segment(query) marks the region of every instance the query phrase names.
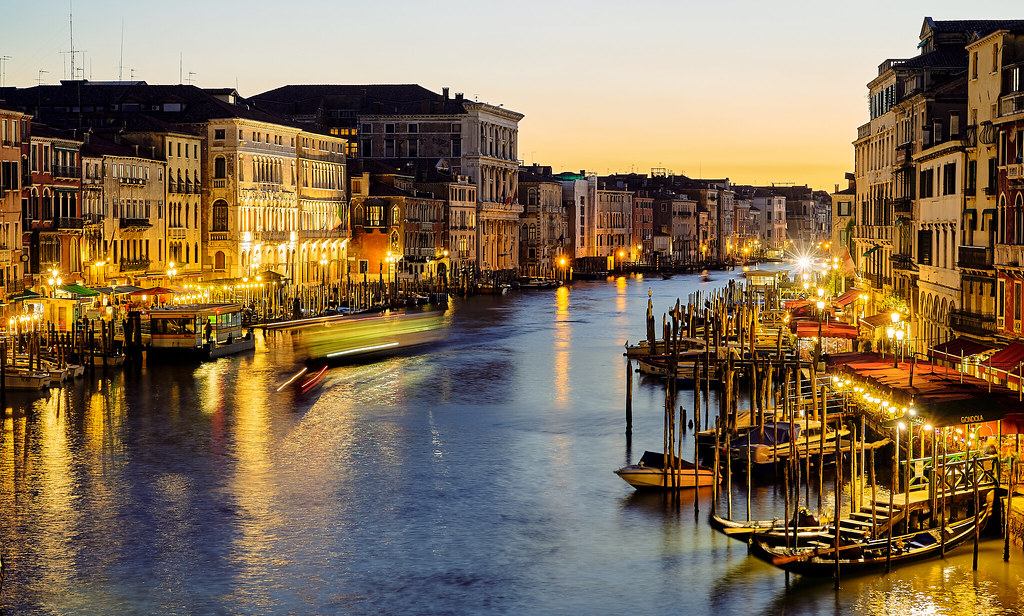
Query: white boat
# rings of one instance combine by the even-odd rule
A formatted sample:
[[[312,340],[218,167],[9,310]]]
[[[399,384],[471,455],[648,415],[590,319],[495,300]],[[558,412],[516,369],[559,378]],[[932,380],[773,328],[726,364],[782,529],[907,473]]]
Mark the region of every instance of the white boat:
[[[79,364],[68,364],[67,368],[69,372],[69,378],[78,378],[84,376],[85,369],[83,365]]]
[[[103,353],[96,353],[92,355],[92,366],[105,366],[118,367],[123,365],[125,358],[124,354],[108,354],[104,357]]]
[[[49,386],[51,381],[50,373],[45,372],[24,370],[26,369],[8,368],[4,375],[4,385],[7,390],[38,390]]]
[[[626,466],[615,471],[622,479],[638,490],[658,490],[680,488],[689,488],[714,485],[714,471],[709,468],[695,465],[685,460],[677,460],[681,470],[673,469],[667,472],[663,467],[664,463],[664,454],[655,452],[645,451],[638,464]]]

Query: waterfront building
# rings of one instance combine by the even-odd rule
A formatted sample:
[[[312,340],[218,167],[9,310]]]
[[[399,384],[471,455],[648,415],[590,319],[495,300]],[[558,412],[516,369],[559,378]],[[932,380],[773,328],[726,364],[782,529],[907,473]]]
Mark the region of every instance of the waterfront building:
[[[450,168],[443,165],[434,165],[420,170],[417,175],[417,190],[426,191],[432,196],[442,200],[442,236],[439,241],[440,254],[438,258],[444,266],[438,265],[438,275],[445,274],[451,284],[461,285],[475,277],[477,259],[476,254],[476,186],[468,176],[453,174]]]
[[[632,262],[637,265],[646,266],[652,266],[654,222],[654,198],[645,191],[634,193],[633,202],[633,209]]]
[[[445,166],[454,174],[470,177],[477,187],[476,221],[477,269],[481,271],[514,271],[519,267],[520,216],[522,209],[518,197],[518,123],[524,116],[501,106],[466,100],[460,92],[450,98],[448,87],[440,95],[415,84],[383,85],[288,85],[251,97],[255,104],[297,123],[311,125],[317,129],[358,142],[358,147],[350,147],[350,154],[361,159],[386,160],[404,168],[407,164],[414,168],[424,161]]]
[[[336,284],[346,280],[348,272],[347,248],[350,218],[348,209],[346,167],[347,140],[337,137],[303,130],[297,137],[296,155],[297,160],[298,221],[299,265],[296,282],[306,286],[319,283]],[[251,264],[252,272],[261,270],[261,263]]]
[[[1003,340],[1020,340],[1024,326],[1024,271],[1021,266],[1024,262],[1024,24],[1014,24],[978,42],[971,54],[971,75],[977,70],[979,77],[988,68],[989,57],[999,82],[998,101],[991,126],[996,130],[996,172],[994,185],[999,228],[994,260],[998,283],[996,317],[997,337]]]
[[[51,278],[67,281],[80,278],[82,274],[81,248],[83,224],[81,216],[81,180],[80,151],[82,141],[74,137],[72,132],[62,131],[33,121],[28,137],[23,143],[27,157],[28,172],[23,187],[22,213],[23,250],[28,252],[27,268],[24,273],[26,284],[43,289]]]
[[[858,128],[855,151],[854,257],[866,280],[872,305],[868,312],[899,306],[910,323],[911,338],[934,343],[938,338],[950,335],[949,322],[964,299],[953,250],[960,245],[962,209],[955,201],[966,202],[965,185],[972,136],[967,119],[967,82],[968,58],[965,46],[977,35],[983,35],[1021,22],[989,20],[965,21],[936,21],[926,17],[919,36],[921,53],[912,59],[889,59],[878,66],[878,76],[868,84],[870,121]]]
[[[138,115],[130,118],[126,127],[118,137],[121,141],[138,147],[138,151],[164,163],[166,167],[164,214],[153,221],[153,231],[157,233],[157,262],[148,266],[149,275],[156,279],[163,273],[166,285],[178,285],[194,283],[202,279],[203,238],[202,234],[203,150],[201,136],[147,116]],[[98,209],[92,208],[86,214],[86,234],[95,233]],[[96,258],[92,259],[93,269],[104,269],[108,276],[113,275],[112,264],[104,257],[97,257],[105,266],[98,265]]]
[[[9,295],[23,291],[22,275],[24,268],[22,260],[22,220],[21,211],[23,180],[27,170],[27,159],[23,162],[22,146],[27,136],[30,118],[21,112],[0,108],[0,293],[5,298]]]
[[[121,284],[148,287],[151,278],[163,279],[166,275],[165,246],[165,184],[166,162],[155,157],[152,150],[125,142],[116,134],[112,140],[96,134],[85,133],[81,147],[83,192],[81,222],[82,233],[81,256],[83,263],[82,280],[85,284],[104,285],[109,279]]]
[[[397,279],[398,265],[405,253],[406,210],[408,198],[413,197],[413,176],[398,173],[392,169],[372,161],[363,161],[360,169],[350,169],[350,185],[351,237],[349,253],[354,264],[351,274],[357,282],[377,282],[381,284]]]
[[[837,259],[844,263],[847,252],[852,256],[854,250],[851,245],[855,222],[854,217],[854,207],[856,195],[855,178],[854,173],[846,173],[847,187],[841,190],[838,183],[831,195],[832,203],[830,244],[831,248],[828,256]]]
[[[566,219],[562,205],[562,184],[552,176],[551,168],[534,165],[530,167],[522,167],[519,172],[519,202],[524,206],[520,221],[520,266],[527,275],[552,277],[556,275],[561,259],[565,256],[566,240],[568,232]]]
[[[759,240],[761,248],[770,254],[780,257],[789,244],[786,198],[784,195],[777,195],[763,188],[756,188],[752,199],[753,207],[760,211],[760,235]]]

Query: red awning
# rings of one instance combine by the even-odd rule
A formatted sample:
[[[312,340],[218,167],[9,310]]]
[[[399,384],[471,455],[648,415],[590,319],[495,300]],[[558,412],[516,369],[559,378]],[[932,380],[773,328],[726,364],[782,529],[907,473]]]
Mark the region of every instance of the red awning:
[[[833,300],[832,301],[833,304],[839,307],[843,307],[857,300],[861,293],[861,290],[857,289],[849,289],[841,295]]]
[[[957,338],[946,342],[936,345],[928,350],[928,356],[936,359],[950,361],[958,361],[963,358],[993,350],[991,346],[963,338]]]
[[[1024,360],[1024,344],[1016,343],[1010,343],[1004,348],[998,351],[989,358],[980,363],[981,365],[1001,370],[1009,370],[1018,368]]]
[[[809,306],[812,302],[808,300],[789,300],[784,303],[784,309],[789,310]]]
[[[832,319],[821,322],[821,338],[835,338],[856,339],[858,335],[857,327]],[[817,319],[795,319],[790,321],[790,330],[799,338],[816,338],[819,333],[819,323]]]
[[[860,318],[861,323],[869,327],[878,327],[892,324],[891,313],[878,313],[861,319]]]

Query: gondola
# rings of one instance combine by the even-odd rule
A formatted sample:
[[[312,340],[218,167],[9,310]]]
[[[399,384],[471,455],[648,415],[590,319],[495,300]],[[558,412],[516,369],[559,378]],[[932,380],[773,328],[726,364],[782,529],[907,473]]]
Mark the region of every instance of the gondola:
[[[709,522],[712,527],[733,538],[746,542],[756,538],[771,546],[785,546],[788,541],[791,546],[807,545],[809,541],[818,539],[828,527],[820,523],[805,511],[800,511],[787,529],[782,520],[758,520],[742,522],[723,518],[715,514],[710,515]]]
[[[939,556],[972,538],[984,528],[992,509],[995,493],[989,492],[983,509],[977,517],[973,516],[945,525],[942,529],[934,528],[897,536],[858,540],[842,540],[837,550],[834,544],[834,535],[823,534],[819,539],[807,543],[811,547],[791,548],[773,546],[756,536],[752,537],[750,548],[751,552],[766,561],[789,572],[809,576],[833,576],[836,569],[836,559],[838,553],[840,573],[844,575],[882,571],[889,567]],[[945,534],[945,542],[940,532]]]

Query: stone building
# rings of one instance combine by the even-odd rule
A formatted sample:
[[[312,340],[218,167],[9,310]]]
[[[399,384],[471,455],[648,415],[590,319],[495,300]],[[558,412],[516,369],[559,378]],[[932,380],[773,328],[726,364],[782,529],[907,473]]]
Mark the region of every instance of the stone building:
[[[30,117],[17,111],[0,108],[0,293],[5,299],[8,295],[23,291],[22,275],[24,271],[24,265],[21,259],[22,253],[22,186],[26,169],[23,165],[22,154],[22,144],[27,138]]]

